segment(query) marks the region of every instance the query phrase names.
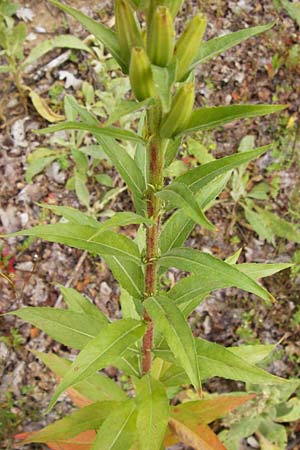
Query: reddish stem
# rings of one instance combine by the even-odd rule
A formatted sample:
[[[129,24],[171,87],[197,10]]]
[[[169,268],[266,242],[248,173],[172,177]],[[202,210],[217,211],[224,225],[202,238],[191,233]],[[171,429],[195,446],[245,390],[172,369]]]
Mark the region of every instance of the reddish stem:
[[[148,217],[154,220],[154,224],[147,228],[146,241],[146,255],[145,278],[145,298],[155,295],[157,291],[157,270],[158,248],[160,229],[160,201],[155,194],[156,190],[161,189],[163,182],[163,151],[161,139],[157,137],[152,137],[148,145],[149,159],[149,183],[150,187],[148,191],[147,200],[147,213]],[[143,373],[147,373],[151,368],[152,361],[153,327],[153,322],[145,310],[144,317],[147,324],[147,329],[143,339]]]

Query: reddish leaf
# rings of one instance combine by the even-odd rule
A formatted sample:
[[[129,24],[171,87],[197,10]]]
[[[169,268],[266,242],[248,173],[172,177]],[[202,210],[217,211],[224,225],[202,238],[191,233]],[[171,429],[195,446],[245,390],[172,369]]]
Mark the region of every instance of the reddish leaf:
[[[241,395],[239,396],[223,395],[197,401],[186,402],[173,408],[172,407],[171,416],[175,419],[194,429],[199,425],[208,424],[225,415],[237,407],[254,397],[253,395]]]
[[[193,439],[194,443],[198,441],[197,440],[202,439],[206,445],[211,446],[207,448],[218,450],[227,450],[220,441],[214,432],[210,429],[208,425],[202,425],[197,427],[194,431],[182,424],[179,421],[176,428],[179,433],[179,436],[176,434],[175,429],[170,425],[164,439],[164,446],[169,447],[178,443],[184,438],[184,436],[189,436],[189,439]],[[184,435],[180,435],[180,431],[185,430]],[[191,445],[189,440],[189,442],[183,442],[188,445]]]
[[[222,443],[217,436],[213,431],[208,425],[203,425],[198,427],[197,428],[197,433],[207,444],[211,446],[212,449],[219,450],[226,450],[225,446]]]
[[[51,442],[47,443],[47,446],[52,450],[90,450],[94,441],[96,437],[96,432],[92,430],[84,432],[73,438],[69,439],[65,441],[60,441],[59,443]],[[16,439],[24,439],[35,433],[21,433],[15,436]]]
[[[196,450],[227,450],[220,441],[214,432],[206,425],[198,427],[197,433],[192,430],[181,422],[174,419],[170,419],[169,426],[172,431],[178,438],[178,440],[186,445],[191,447]]]
[[[72,401],[78,408],[82,408],[89,405],[93,403],[92,400],[89,399],[77,391],[76,390],[76,389],[71,388],[67,390],[67,392],[69,396]]]

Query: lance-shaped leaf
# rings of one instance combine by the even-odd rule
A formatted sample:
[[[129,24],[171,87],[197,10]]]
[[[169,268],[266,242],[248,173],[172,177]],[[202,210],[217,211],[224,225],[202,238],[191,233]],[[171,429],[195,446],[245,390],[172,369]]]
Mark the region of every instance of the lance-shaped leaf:
[[[125,289],[121,289],[120,300],[121,309],[123,318],[131,318],[139,320],[142,317],[143,313],[143,308],[141,300],[133,298]]]
[[[125,289],[135,298],[139,298],[143,297],[144,293],[144,275],[143,268],[141,263],[137,263],[133,261],[115,256],[106,256],[104,259],[112,272],[115,278],[119,283],[121,287]]]
[[[115,213],[112,217],[106,220],[100,224],[101,228],[101,230],[111,229],[112,228],[119,227],[123,227],[134,224],[146,224],[150,225],[154,223],[153,221],[147,218],[132,212],[118,212],[120,213]]]
[[[137,423],[139,450],[160,450],[167,427],[169,416],[169,401],[167,396],[165,387],[158,381],[154,379],[148,374],[138,381],[136,385],[136,398],[138,415],[137,416]]]
[[[270,114],[281,111],[287,107],[286,105],[245,104],[243,105],[235,105],[211,107],[206,107],[200,108],[191,113],[191,117],[185,129],[181,134],[185,134],[194,133],[201,130],[206,130],[218,127],[239,119],[250,118]]]
[[[139,264],[140,260],[139,251],[137,246],[132,240],[121,234],[110,231],[103,232],[89,226],[84,226],[71,223],[61,224],[42,225],[11,234],[10,236],[32,236],[41,238],[48,241],[68,245],[72,247],[86,250],[94,254],[98,254],[105,257],[106,255],[110,256],[113,255],[134,261]]]
[[[97,134],[96,138],[101,145],[103,149],[106,154],[110,159],[122,177],[133,194],[137,210],[139,213],[143,211],[145,206],[143,201],[144,193],[146,189],[145,181],[142,173],[137,164],[121,146],[113,139],[104,138],[103,136]]]
[[[171,416],[175,419],[195,429],[199,424],[203,425],[208,424],[224,416],[236,408],[240,406],[254,397],[254,395],[249,395],[241,394],[239,395],[220,395],[210,398],[182,403],[171,408]]]
[[[224,283],[229,282],[231,285],[252,293],[260,297],[269,303],[274,300],[273,296],[269,293],[261,286],[251,278],[241,272],[233,266],[209,254],[201,252],[197,250],[188,248],[181,248],[177,249],[174,249],[160,257],[159,264],[164,267],[176,267],[184,271],[193,272],[204,279],[218,279],[223,281]],[[194,283],[197,283],[196,278]]]
[[[117,410],[112,412],[103,423],[99,430],[98,429],[96,440],[90,450],[129,450],[134,442],[136,437],[136,405],[132,400],[127,402],[123,402]]]
[[[131,319],[123,319],[111,324],[104,326],[98,335],[89,342],[80,353],[59,385],[49,405],[49,409],[51,409],[62,392],[80,382],[84,380],[97,371],[112,363],[126,351],[126,349],[139,339],[143,334],[145,330],[145,325],[138,321]]]
[[[165,338],[178,363],[184,368],[191,382],[196,389],[200,389],[201,385],[200,375],[196,355],[196,351],[195,342],[193,338],[192,333],[187,323],[182,314],[175,304],[169,299],[166,297],[161,296],[156,298],[152,297],[146,300],[144,303],[146,309],[153,321]]]
[[[248,382],[254,384],[285,384],[289,382],[283,378],[277,377],[254,365],[248,363],[246,359],[242,358],[236,354],[219,345],[200,338],[201,339],[196,339],[196,343],[198,362],[203,379],[207,379],[214,376],[218,376],[234,380]]]
[[[257,35],[270,29],[274,26],[275,22],[271,22],[271,23],[264,25],[253,27],[230,33],[223,36],[219,37],[203,42],[199,50],[199,53],[195,59],[190,69],[190,70],[194,68],[199,64],[203,63],[222,53],[231,48],[252,37]]]
[[[248,152],[239,153],[204,164],[191,170],[185,174],[177,178],[176,181],[188,185],[193,192],[197,192],[196,198],[201,208],[205,210],[209,205],[219,194],[224,188],[230,176],[230,171],[235,168],[250,161],[264,153],[272,147],[270,146],[264,146]],[[167,221],[164,225],[162,231],[160,238],[160,250],[164,253],[175,247],[180,247],[190,234],[194,226],[194,222],[185,215],[183,211],[179,210],[174,213]]]
[[[142,110],[146,109],[153,104],[153,98],[148,98],[142,102],[138,102],[133,100],[121,100],[120,102],[113,111],[110,116],[106,123],[106,125],[110,125],[118,121],[123,117],[136,112],[142,109]]]
[[[122,69],[126,71],[126,65],[121,56],[117,39],[116,34],[111,30],[100,23],[85,15],[79,10],[63,4],[55,0],[50,0],[52,4],[56,6],[66,13],[71,15],[77,20],[92,34],[100,41],[101,41],[106,48],[112,55],[120,65]]]
[[[92,445],[96,438],[96,434],[94,430],[90,430],[81,433],[76,437],[64,440],[61,440],[59,444],[52,442],[47,442],[47,447],[52,450],[90,450]],[[23,439],[30,435],[30,433],[22,433],[15,436],[16,439]]]
[[[91,125],[87,123],[66,121],[58,124],[52,125],[47,128],[36,130],[36,134],[45,134],[52,133],[65,130],[80,130],[92,133],[92,134],[107,137],[126,140],[136,142],[144,142],[143,138],[135,133],[130,131],[115,127],[111,126],[105,127],[98,125]]]
[[[272,263],[268,264],[254,263],[244,263],[236,265],[236,268],[240,271],[244,273],[248,276],[255,280],[266,277],[270,276],[281,271],[289,268],[294,265],[291,263]]]
[[[52,442],[58,445],[66,440],[76,436],[85,431],[98,429],[107,417],[114,411],[119,409],[123,402],[117,402],[107,401],[105,402],[96,402],[62,419],[57,421],[37,432],[31,433],[26,438],[23,444],[32,443],[45,443]]]
[[[180,247],[185,241],[191,232],[195,225],[194,221],[189,218],[182,210],[178,210],[167,220],[163,227],[160,237],[160,249],[163,254],[175,247]],[[206,185],[197,193],[196,198],[198,205],[204,210],[210,205],[225,187],[230,177],[230,172],[229,172],[219,176],[214,180],[211,181]]]
[[[256,149],[232,155],[212,161],[197,167],[182,175],[176,179],[176,182],[183,183],[189,186],[190,189],[194,192],[198,191],[204,187],[218,176],[238,167],[243,164],[247,163],[260,156],[271,148],[271,145],[267,145]]]
[[[25,68],[26,73],[26,66],[33,64],[36,60],[40,58],[47,53],[55,48],[65,48],[82,50],[91,53],[91,50],[83,41],[76,37],[71,35],[59,35],[61,36],[56,36],[51,39],[45,40],[41,43],[35,47],[33,49],[30,53],[28,57],[21,63],[21,68]]]
[[[51,210],[55,214],[63,217],[71,223],[75,223],[79,225],[86,225],[95,228],[99,228],[101,224],[93,217],[75,208],[70,207],[66,206],[61,206],[46,204],[37,204],[43,208]]]
[[[103,374],[94,374],[83,381],[77,384],[73,390],[73,392],[79,394],[83,399],[87,399],[91,402],[102,402],[107,400],[114,401],[123,401],[127,400],[127,396],[118,384],[108,377]],[[53,353],[44,353],[33,350],[30,351],[43,362],[54,374],[60,378],[64,377],[70,368],[72,362],[66,359],[59,357]]]
[[[197,350],[202,380],[206,379],[213,376],[219,376],[228,379],[235,379],[236,381],[259,380],[258,383],[267,383],[271,384],[275,381],[279,383],[279,379],[254,366],[261,361],[273,351],[275,347],[272,345],[248,345],[237,347],[231,347],[225,348],[217,344],[202,340],[197,340]],[[170,387],[188,384],[188,379],[183,369],[176,365],[172,364],[161,377],[161,381],[165,386]],[[169,349],[166,346],[166,344],[162,344],[158,349],[154,349],[154,354],[170,362],[174,360]]]
[[[81,349],[92,339],[98,334],[102,327],[106,325],[107,321],[102,320],[102,322],[92,316],[87,316],[73,311],[57,309],[46,307],[27,307],[8,313],[15,315],[24,320],[32,324],[45,332],[54,339],[72,348]]]
[[[172,206],[176,208],[181,208],[187,216],[191,218],[195,222],[199,224],[205,228],[211,230],[215,228],[209,221],[204,214],[197,202],[192,192],[187,185],[182,183],[174,182],[172,184],[166,187],[160,191],[156,193],[156,196],[167,202]]]
[[[207,450],[225,450],[225,448],[216,435],[206,425],[223,416],[254,397],[250,395],[230,396],[221,395],[216,397],[198,401],[187,402],[172,408],[171,413],[172,417],[169,422],[169,428],[171,433],[167,434],[165,443],[169,444],[177,442],[171,437],[174,435],[178,437],[180,441],[196,449]]]
[[[196,432],[188,426],[177,420],[172,417],[169,422],[169,433],[166,435],[164,443],[167,447],[180,441],[185,444],[185,445],[194,449],[207,450],[226,450],[226,449],[217,436],[211,429],[208,425],[198,425]]]
[[[107,324],[109,322],[107,318],[103,312],[92,303],[89,299],[78,292],[72,288],[66,288],[63,286],[59,286],[65,302],[66,302],[70,309],[75,312],[87,316],[91,316],[97,320],[101,323]]]
[[[185,317],[189,316],[189,315],[209,293],[216,289],[230,287],[232,286],[239,287],[234,284],[230,283],[229,278],[225,280],[222,276],[219,278],[215,277],[211,278],[202,277],[201,274],[196,274],[185,278],[181,280],[169,291],[168,296],[178,305]],[[271,264],[264,264],[246,263],[234,265],[234,268],[243,273],[252,279],[255,280],[269,276],[290,267],[292,265],[287,263]]]

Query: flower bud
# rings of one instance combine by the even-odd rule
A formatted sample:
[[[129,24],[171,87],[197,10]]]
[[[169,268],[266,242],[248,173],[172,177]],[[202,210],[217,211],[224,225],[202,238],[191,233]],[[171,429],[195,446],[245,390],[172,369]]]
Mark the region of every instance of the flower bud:
[[[158,6],[153,16],[147,35],[147,46],[148,54],[152,63],[165,68],[171,62],[173,55],[175,39],[175,33],[173,20],[168,8],[164,6]]]
[[[127,0],[115,0],[115,20],[116,32],[119,44],[120,50],[125,61],[129,66],[131,51],[132,47],[137,46],[143,46],[143,41],[140,26],[137,20],[134,12]]]
[[[129,74],[131,85],[132,90],[137,100],[142,101],[146,99],[155,95],[155,87],[152,73],[151,64],[148,55],[142,47],[136,47],[132,48],[129,71]]]
[[[147,20],[148,24],[150,24],[155,11],[158,6],[164,6],[168,8],[173,18],[173,20],[176,16],[182,5],[184,0],[150,0],[150,3],[147,14]]]
[[[188,122],[190,118],[193,108],[194,103],[195,93],[194,83],[187,83],[180,87],[173,100],[172,105],[170,111],[166,115],[161,124],[160,133],[161,137],[165,138],[169,138],[177,135],[186,128]]]
[[[170,0],[170,6],[169,4],[170,11],[173,17],[174,18],[175,18],[180,10],[184,0]]]
[[[174,56],[178,60],[178,64],[177,81],[180,81],[188,71],[190,66],[196,57],[206,28],[207,22],[206,18],[200,14],[198,14],[191,20],[182,34],[178,40],[175,47]]]

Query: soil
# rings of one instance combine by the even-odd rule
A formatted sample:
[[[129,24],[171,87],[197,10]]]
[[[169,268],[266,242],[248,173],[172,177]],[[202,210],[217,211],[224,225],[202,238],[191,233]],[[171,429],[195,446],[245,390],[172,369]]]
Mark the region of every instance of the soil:
[[[251,165],[251,179],[253,183],[279,175],[279,189],[272,208],[282,217],[299,223],[299,165],[294,155],[300,155],[299,137],[297,133],[300,107],[300,62],[292,68],[286,63],[291,46],[300,43],[299,26],[281,9],[276,9],[273,1],[197,1],[188,0],[178,21],[178,29],[182,28],[190,16],[200,7],[208,16],[207,39],[232,31],[276,20],[276,25],[268,32],[251,39],[200,67],[197,72],[197,106],[248,102],[283,103],[289,106],[281,116],[272,116],[231,124],[204,137],[206,141],[217,143],[213,151],[215,158],[235,153],[243,136],[254,135],[256,147],[273,141],[287,157],[280,156],[281,168],[273,173],[268,170],[272,157],[263,158],[256,164]],[[254,296],[232,289],[224,289],[213,293],[189,318],[195,334],[225,346],[256,342],[277,344],[282,358],[272,362],[268,368],[274,374],[285,377],[298,376],[300,356],[300,322],[295,319],[299,306],[298,296],[300,279],[287,270],[264,281],[263,285],[273,293],[278,302],[270,309]],[[81,266],[77,266],[83,252],[38,240],[27,244],[23,238],[11,238],[0,241],[1,258],[0,270],[13,279],[14,287],[0,276],[0,314],[25,306],[54,306],[59,296],[58,284],[69,285],[90,297],[96,305],[112,318],[119,318],[119,289],[110,271],[100,258],[84,257]],[[73,191],[65,189],[65,178],[61,179],[54,167],[35,177],[32,184],[25,183],[26,157],[38,146],[49,146],[48,138],[38,137],[32,130],[47,125],[30,104],[25,112],[14,85],[0,74],[3,94],[1,102],[0,171],[0,234],[9,233],[38,224],[42,220],[55,221],[54,215],[42,216],[37,202],[81,207]],[[44,414],[56,382],[55,378],[33,355],[29,350],[52,351],[63,356],[69,355],[69,351],[35,328],[10,315],[0,316],[1,336],[7,339],[0,340],[0,405],[14,416],[4,431],[0,449],[45,449],[43,445],[18,446],[12,436],[18,432],[39,429],[72,410],[72,403],[65,395],[48,416]],[[193,248],[208,250],[223,260],[243,247],[239,262],[287,262],[293,259],[300,245],[278,238],[275,246],[262,241],[246,222],[241,207],[233,204],[228,188],[209,213],[209,218],[217,227],[218,233],[206,233],[196,227],[188,241]],[[26,52],[43,40],[59,33],[71,33],[82,38],[87,35],[83,28],[46,1],[22,0],[21,5],[32,10],[34,17],[27,25],[33,39],[26,42]],[[36,76],[40,68],[64,51],[55,50],[41,59],[35,72],[26,75],[26,81],[47,99],[47,92],[58,81],[56,70]],[[74,1],[67,3],[113,26],[111,1]],[[86,58],[79,53],[76,62],[67,60],[60,69],[68,71],[83,80],[91,75],[81,71]],[[209,392],[229,392],[242,385],[215,378],[204,384]],[[299,446],[300,421],[289,425],[289,448],[296,450]],[[114,202],[113,208],[122,211],[132,207],[126,190]],[[18,344],[12,337],[16,328],[24,340]],[[243,449],[255,448],[245,442]],[[134,234],[135,229],[127,229],[127,233]],[[181,275],[174,272],[175,279]]]

